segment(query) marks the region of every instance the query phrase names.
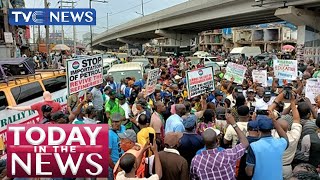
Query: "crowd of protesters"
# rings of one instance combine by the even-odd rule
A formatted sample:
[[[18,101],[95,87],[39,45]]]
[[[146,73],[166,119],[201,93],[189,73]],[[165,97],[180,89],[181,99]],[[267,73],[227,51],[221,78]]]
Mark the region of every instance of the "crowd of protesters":
[[[243,83],[238,85],[231,80],[224,79],[225,68],[215,74],[215,90],[194,98],[188,99],[186,71],[190,69],[204,67],[200,63],[195,67],[190,67],[186,59],[182,57],[176,58],[170,57],[153,64],[152,68],[159,68],[160,72],[155,92],[147,97],[145,93],[147,73],[140,80],[129,76],[121,82],[115,82],[112,76],[106,77],[104,83],[85,92],[73,94],[68,97],[67,107],[63,110],[60,104],[53,101],[50,92],[43,93],[44,101],[30,106],[18,107],[8,107],[8,109],[25,111],[30,110],[37,110],[41,119],[40,123],[63,124],[69,123],[79,124],[105,123],[110,125],[109,134],[109,179],[143,179],[183,180],[192,179],[203,180],[210,179],[225,180],[229,179],[258,180],[302,179],[315,180],[319,179],[320,151],[320,94],[314,99],[315,105],[305,95],[306,80],[312,77],[319,78],[319,68],[311,61],[307,62],[299,61],[300,77],[293,81],[275,79],[271,63],[262,64],[250,58],[246,62],[240,61],[234,61],[248,66]],[[268,87],[263,87],[260,83],[253,82],[251,73],[253,69],[267,70],[270,82]],[[290,91],[285,87],[292,87]]]

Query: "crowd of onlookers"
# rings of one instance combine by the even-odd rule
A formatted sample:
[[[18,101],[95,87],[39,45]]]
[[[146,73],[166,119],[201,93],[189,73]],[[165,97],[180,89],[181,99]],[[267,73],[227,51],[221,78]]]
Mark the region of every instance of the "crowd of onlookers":
[[[231,80],[224,79],[224,69],[215,74],[215,90],[194,98],[188,99],[186,70],[190,68],[183,57],[179,58],[170,57],[152,66],[160,69],[158,83],[153,94],[146,96],[145,92],[147,77],[146,73],[141,80],[128,77],[120,82],[115,82],[112,76],[106,77],[104,83],[86,91],[73,94],[68,97],[66,108],[62,108],[60,104],[53,101],[50,92],[43,93],[44,101],[31,106],[21,107],[7,107],[16,110],[36,110],[41,118],[40,123],[70,123],[74,124],[105,123],[110,125],[109,134],[109,179],[136,179],[141,178],[170,180],[203,179],[244,179],[264,180],[297,179],[319,180],[318,170],[320,163],[320,93],[315,99],[315,105],[305,95],[305,88],[306,80],[312,77],[319,78],[319,68],[312,62],[299,62],[301,77],[294,81],[285,81],[274,78],[271,64],[261,64],[250,58],[247,63],[237,62],[248,66],[243,83],[238,85]],[[260,84],[253,82],[251,73],[253,69],[267,70],[271,81],[269,87],[264,87]],[[291,87],[292,91],[287,91],[285,87]],[[193,68],[204,67],[200,64]]]

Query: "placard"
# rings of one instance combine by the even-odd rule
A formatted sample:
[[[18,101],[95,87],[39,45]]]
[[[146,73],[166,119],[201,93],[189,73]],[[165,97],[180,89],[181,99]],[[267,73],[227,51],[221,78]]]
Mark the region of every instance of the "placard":
[[[96,56],[92,56],[83,58],[75,59],[71,59],[67,60],[67,77],[68,82],[67,84],[68,88],[68,92],[69,94],[73,94],[78,92],[103,83],[103,62],[102,57],[103,56],[100,55]]]
[[[107,177],[108,173],[108,163],[109,157],[108,134],[108,125],[106,124],[87,125],[63,124],[18,124],[12,125],[8,125],[7,158],[7,171],[9,177],[33,177],[56,178],[66,177],[70,178],[81,177]]]
[[[252,72],[253,82],[260,83],[261,83],[263,87],[267,87],[268,85],[267,75],[267,71],[265,70],[253,70]]]
[[[308,79],[306,84],[305,95],[305,96],[309,98],[312,104],[315,104],[315,101],[314,100],[316,96],[320,94],[320,79],[312,78],[314,79]]]
[[[225,72],[224,78],[230,81],[233,76],[234,80],[233,82],[234,82],[238,84],[242,84],[243,81],[245,77],[245,75],[247,68],[245,66],[229,62],[226,68],[226,74]]]
[[[298,73],[297,65],[297,61],[295,60],[274,60],[274,65],[273,63],[275,77],[279,79],[294,80],[296,80]]]
[[[159,68],[155,68],[157,69],[150,70],[148,73],[148,77],[146,87],[146,94],[147,96],[155,92],[156,87],[158,78],[159,76]]]
[[[189,99],[203,94],[214,90],[214,76],[212,67],[207,67],[205,68],[201,68],[190,71],[187,72],[187,85],[188,97]]]

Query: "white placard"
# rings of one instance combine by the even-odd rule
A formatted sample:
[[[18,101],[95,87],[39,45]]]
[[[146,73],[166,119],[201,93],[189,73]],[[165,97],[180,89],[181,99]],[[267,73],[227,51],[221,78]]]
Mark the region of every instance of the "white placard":
[[[268,86],[267,75],[267,71],[265,70],[253,70],[252,72],[253,82],[260,83],[261,83],[263,87],[267,87]]]
[[[275,77],[279,79],[294,80],[296,80],[297,76],[298,76],[297,61],[295,60],[274,60],[274,65],[273,63]]]
[[[312,104],[315,104],[314,98],[318,95],[320,94],[320,79],[316,79],[315,78],[307,80],[305,92],[305,96],[309,98]]]
[[[209,67],[205,68],[201,68],[190,71],[187,72],[187,85],[188,97],[189,99],[214,90],[214,76],[212,67]]]
[[[159,68],[151,70],[148,73],[148,77],[146,87],[146,94],[147,96],[155,92],[156,87],[158,78],[159,76]]]

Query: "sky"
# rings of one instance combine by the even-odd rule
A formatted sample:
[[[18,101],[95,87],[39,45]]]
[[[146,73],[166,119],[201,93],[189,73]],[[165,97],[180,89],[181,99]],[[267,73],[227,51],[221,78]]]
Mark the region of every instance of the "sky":
[[[93,27],[93,33],[100,33],[106,30],[107,24],[107,13],[109,13],[109,29],[116,26],[137,18],[141,17],[141,9],[142,0],[107,0],[109,3],[104,3],[96,2],[92,1],[92,8],[96,9],[97,15],[97,25]],[[144,8],[144,14],[147,15],[153,13],[181,3],[188,0],[143,0]],[[40,8],[44,7],[44,0],[25,0],[26,8]],[[82,34],[89,32],[89,26],[76,26],[77,35],[77,39],[82,39]],[[89,0],[73,0],[77,2],[76,4],[76,8],[89,8]],[[73,38],[73,30],[72,26],[64,26],[65,37]],[[57,2],[60,0],[48,0],[51,8],[57,8],[61,5]],[[45,31],[42,26],[41,32],[44,37]],[[57,26],[55,30],[61,30],[61,26]],[[50,26],[50,32],[52,32],[52,28]],[[66,1],[72,1],[70,0],[63,0]],[[104,1],[100,0],[98,1]]]

